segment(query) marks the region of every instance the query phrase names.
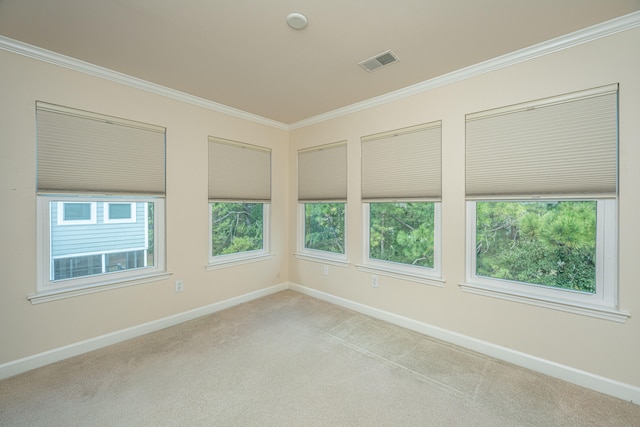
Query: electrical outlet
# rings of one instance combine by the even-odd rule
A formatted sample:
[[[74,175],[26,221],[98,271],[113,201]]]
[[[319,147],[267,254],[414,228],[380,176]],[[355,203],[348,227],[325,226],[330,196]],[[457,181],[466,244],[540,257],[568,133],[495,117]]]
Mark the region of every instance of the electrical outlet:
[[[176,293],[183,292],[184,290],[184,282],[181,280],[177,280],[175,284],[175,291]]]
[[[371,278],[371,286],[375,288],[378,288],[379,286],[378,277],[376,275],[372,275]]]
[[[329,267],[328,265],[324,265],[323,268],[323,274],[326,276],[330,275],[329,274]]]

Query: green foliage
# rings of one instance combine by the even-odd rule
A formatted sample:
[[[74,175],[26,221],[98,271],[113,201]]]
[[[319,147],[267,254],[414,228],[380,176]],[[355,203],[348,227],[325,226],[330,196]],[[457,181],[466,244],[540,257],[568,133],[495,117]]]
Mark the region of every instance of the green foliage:
[[[596,218],[597,201],[562,201],[560,202],[476,202],[476,273],[480,276],[530,283],[594,293],[595,288]]]
[[[330,252],[344,254],[345,207],[345,203],[305,203],[305,248]]]
[[[370,203],[370,258],[425,267],[434,267],[434,203],[426,202],[412,202],[404,203],[393,202],[389,203]]]
[[[259,250],[263,248],[263,204],[259,203],[237,203],[215,202],[210,204],[212,223],[212,256],[215,256],[250,251]]]
[[[151,202],[146,203],[148,223],[147,225],[148,229],[148,238],[147,265],[150,266],[154,265],[154,258],[155,236],[154,232],[155,230],[155,218],[154,214],[155,208],[155,203]]]

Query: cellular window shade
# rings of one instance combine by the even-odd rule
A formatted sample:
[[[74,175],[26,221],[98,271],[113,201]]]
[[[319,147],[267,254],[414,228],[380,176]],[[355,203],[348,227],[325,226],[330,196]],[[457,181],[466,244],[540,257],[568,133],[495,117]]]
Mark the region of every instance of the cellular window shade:
[[[233,141],[209,137],[208,162],[208,190],[209,200],[246,201],[266,202],[271,200],[271,149]]]
[[[615,197],[617,190],[617,84],[586,91],[490,111],[468,115],[466,122],[466,190],[467,198],[491,196],[590,195],[597,197]]]
[[[362,138],[361,152],[362,170],[362,197],[364,201],[403,199],[428,199],[438,201],[441,197],[441,121],[370,136]]]
[[[347,195],[347,146],[344,142],[298,151],[298,201],[346,201]]]
[[[36,106],[37,136],[37,184],[39,193],[124,193],[161,195],[165,193],[165,128],[44,103],[39,101]]]

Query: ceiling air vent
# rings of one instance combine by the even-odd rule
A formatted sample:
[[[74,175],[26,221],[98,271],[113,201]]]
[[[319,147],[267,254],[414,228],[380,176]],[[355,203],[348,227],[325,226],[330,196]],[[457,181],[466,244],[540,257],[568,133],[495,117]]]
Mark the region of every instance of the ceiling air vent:
[[[363,61],[358,64],[368,72],[371,72],[378,69],[383,67],[395,63],[400,59],[394,53],[390,51],[386,51],[373,57]]]

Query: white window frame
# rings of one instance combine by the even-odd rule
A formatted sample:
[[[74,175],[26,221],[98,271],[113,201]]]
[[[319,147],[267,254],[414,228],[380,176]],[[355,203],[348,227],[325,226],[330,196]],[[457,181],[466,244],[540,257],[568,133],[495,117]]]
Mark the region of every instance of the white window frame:
[[[229,254],[212,256],[212,225],[211,205],[214,201],[207,202],[208,212],[208,250],[209,258],[206,270],[215,270],[221,268],[244,264],[257,261],[265,260],[273,256],[270,250],[270,216],[271,204],[266,202],[235,202],[231,201],[227,203],[251,203],[262,204],[263,208],[263,247],[259,250],[246,251]]]
[[[97,224],[97,213],[96,202],[80,202],[76,200],[65,202],[58,202],[57,207],[57,225],[84,225]],[[90,204],[90,218],[86,220],[66,220],[64,216],[64,209],[67,204]]]
[[[137,207],[135,202],[117,201],[119,202],[103,202],[103,222],[106,224],[131,223],[135,223],[137,219]],[[110,219],[110,212],[109,208],[111,204],[129,204],[130,208],[131,216],[128,218],[124,218]]]
[[[630,314],[619,309],[617,303],[617,201],[613,199],[599,199],[551,198],[546,200],[558,201],[571,200],[588,200],[597,202],[596,249],[596,292],[592,294],[578,291],[501,279],[488,278],[476,275],[476,201],[467,201],[466,264],[466,282],[461,285],[462,289],[472,293],[514,301],[620,322],[624,322]],[[494,199],[481,201],[500,202],[512,202],[532,201],[532,199]]]
[[[51,255],[51,220],[49,203],[54,202],[90,202],[94,204],[101,201],[99,196],[77,196],[39,195],[37,199],[37,276],[36,293],[27,298],[35,304],[117,288],[164,279],[170,275],[165,270],[165,241],[164,198],[146,197],[134,197],[112,198],[116,200],[154,203],[154,265],[141,268],[52,281],[53,261]]]
[[[345,267],[349,265],[347,255],[348,251],[347,232],[347,202],[339,201],[331,201],[303,202],[298,202],[298,215],[297,250],[296,257],[304,260]],[[305,232],[306,212],[305,205],[308,203],[340,203],[344,205],[344,253],[342,254],[326,251],[307,248],[305,244]]]
[[[413,201],[417,203],[434,203],[434,267],[413,266],[408,264],[376,259],[370,257],[370,203],[363,203],[363,248],[364,252],[363,256],[364,264],[357,265],[357,269],[364,272],[397,278],[440,287],[444,286],[445,282],[442,278],[441,267],[441,253],[442,249],[441,226],[441,202],[435,201]]]

